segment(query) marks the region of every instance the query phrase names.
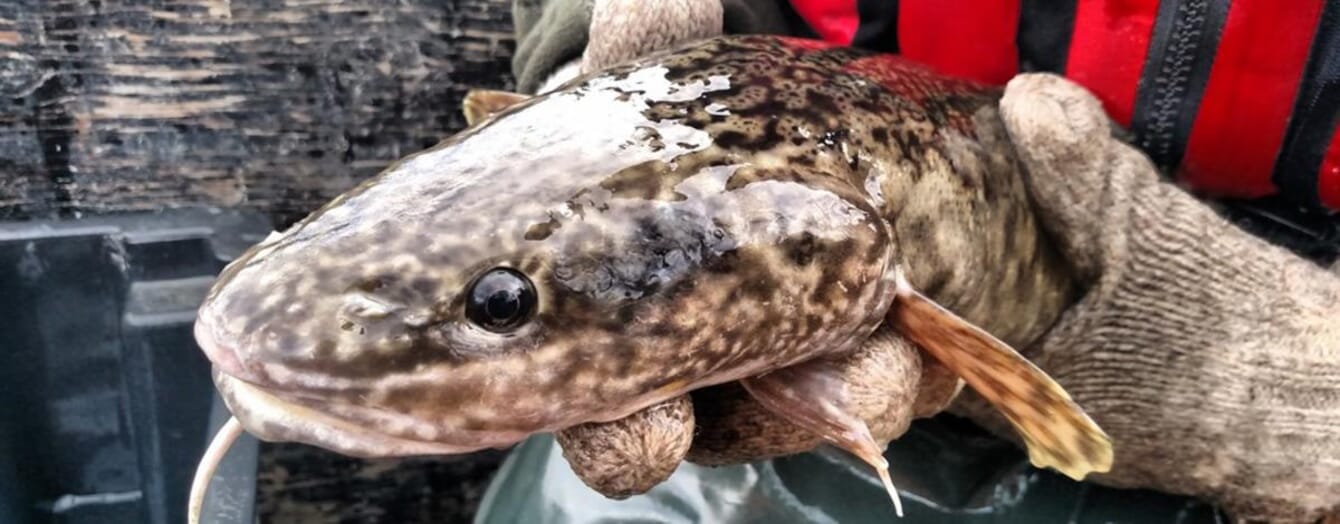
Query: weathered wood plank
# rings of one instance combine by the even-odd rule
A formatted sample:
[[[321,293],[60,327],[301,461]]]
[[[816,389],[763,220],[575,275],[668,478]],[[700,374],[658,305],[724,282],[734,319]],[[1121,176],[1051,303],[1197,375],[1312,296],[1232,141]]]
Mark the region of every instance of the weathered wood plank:
[[[469,87],[509,88],[507,65],[512,48],[508,1],[502,0],[348,0],[10,0],[0,10],[0,218],[65,215],[191,205],[246,206],[268,211],[280,222],[291,221],[394,160],[435,143],[465,125],[456,108]]]

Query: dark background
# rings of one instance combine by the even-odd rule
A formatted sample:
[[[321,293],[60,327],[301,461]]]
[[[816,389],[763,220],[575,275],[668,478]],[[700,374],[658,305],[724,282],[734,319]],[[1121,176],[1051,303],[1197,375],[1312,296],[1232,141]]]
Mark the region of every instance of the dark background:
[[[260,211],[281,228],[402,156],[424,149],[465,126],[458,107],[470,87],[511,88],[509,64],[513,48],[509,0],[177,0],[4,0],[0,2],[0,221],[65,218],[179,207],[225,207]],[[263,522],[467,522],[503,452],[430,460],[362,462],[301,445],[263,445],[258,483],[258,511]]]

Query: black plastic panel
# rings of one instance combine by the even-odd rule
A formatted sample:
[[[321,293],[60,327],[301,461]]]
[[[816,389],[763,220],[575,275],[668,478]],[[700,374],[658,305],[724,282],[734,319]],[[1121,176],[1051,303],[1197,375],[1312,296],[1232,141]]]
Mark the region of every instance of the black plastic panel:
[[[0,224],[0,358],[0,523],[126,523],[176,524],[184,521],[185,500],[193,470],[211,432],[211,412],[219,412],[206,361],[192,339],[191,327],[197,307],[222,265],[271,231],[263,215],[217,210],[177,210],[167,212],[51,222]],[[249,463],[254,478],[255,442],[230,455],[244,470]],[[232,501],[240,522],[250,522],[251,490],[244,490],[246,501]]]

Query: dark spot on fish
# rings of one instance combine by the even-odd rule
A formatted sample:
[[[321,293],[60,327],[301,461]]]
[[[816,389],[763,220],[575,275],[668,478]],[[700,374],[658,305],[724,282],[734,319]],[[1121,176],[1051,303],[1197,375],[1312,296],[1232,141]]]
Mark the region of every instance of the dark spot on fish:
[[[532,256],[524,260],[520,265],[521,271],[527,275],[535,275],[544,265],[544,261],[539,257]]]
[[[731,295],[736,299],[747,297],[760,301],[766,301],[771,299],[781,286],[774,276],[767,272],[753,273],[750,278],[739,282]],[[750,266],[767,267],[768,261],[755,252],[745,255]]]
[[[630,303],[622,306],[617,309],[616,316],[619,323],[626,326],[634,321],[636,317],[636,309],[635,305]]]
[[[393,277],[385,275],[381,275],[362,279],[355,284],[355,288],[363,292],[372,293],[387,288],[392,281]]]
[[[677,330],[672,326],[670,322],[653,322],[647,331],[647,335],[658,337],[670,337],[676,334]],[[678,355],[677,354],[678,359],[684,359],[688,358],[688,352],[684,352]]]
[[[259,330],[269,318],[269,315],[262,315],[257,309],[255,304],[249,302],[244,304],[240,304],[230,308],[230,313],[237,318],[245,318],[242,332],[249,333]],[[238,311],[245,312],[241,314],[236,313]]]
[[[823,329],[823,318],[819,313],[815,312],[804,316],[804,324],[803,335],[808,337]]]
[[[322,338],[318,341],[314,349],[314,356],[318,359],[328,359],[332,357],[334,353],[335,345],[331,340]]]
[[[293,355],[300,352],[300,343],[297,335],[291,331],[285,331],[279,335],[277,351],[281,354]]]
[[[972,170],[976,168],[981,168],[980,164],[966,163],[962,162],[960,158],[953,156],[950,152],[937,148],[940,152],[941,156],[950,160],[950,169],[959,182],[963,190],[969,192],[973,191],[977,188],[977,184],[974,178]]]
[[[814,301],[821,303],[831,303],[833,297],[844,293],[840,285],[845,279],[845,266],[848,262],[848,257],[852,248],[850,240],[839,243],[832,243],[824,248],[823,261],[819,265],[821,269],[820,277],[811,296]]]
[[[634,362],[631,353],[626,351],[624,352],[614,352],[606,353],[604,358],[612,360],[614,364],[613,368],[613,376],[624,377],[632,375]],[[631,316],[628,322],[632,321]]]
[[[911,129],[904,129],[898,141],[903,148],[905,152],[918,151],[923,151],[923,141],[921,135],[918,131]]]
[[[552,218],[546,222],[533,224],[528,227],[524,235],[524,239],[530,241],[537,241],[547,239],[557,229],[562,225],[556,218]]]
[[[880,126],[876,126],[870,128],[870,138],[877,143],[884,143],[888,142],[888,127]]]
[[[868,95],[861,97],[857,97],[853,100],[849,102],[856,109],[870,113],[877,114],[888,114],[890,111],[886,103],[883,103],[885,97],[878,95]]]
[[[813,261],[816,248],[816,238],[811,232],[804,232],[799,239],[789,239],[783,243],[782,247],[786,252],[788,257],[798,266],[807,266]]]
[[[832,115],[841,113],[842,111],[834,101],[834,99],[818,89],[806,89],[804,91],[809,111],[821,114]]]
[[[326,281],[333,277],[333,270],[328,266],[318,266],[312,270],[314,278],[318,281]]]
[[[736,148],[748,145],[749,137],[743,133],[732,130],[726,130],[719,132],[714,139],[718,146],[728,148]]]
[[[904,216],[899,225],[905,225],[901,230],[900,236],[904,242],[924,242],[930,239],[930,235],[932,226],[932,221],[930,217],[921,213],[909,216]]]
[[[422,296],[431,296],[437,293],[438,289],[438,282],[432,279],[425,277],[417,277],[410,282],[410,288]]]
[[[810,154],[798,154],[787,157],[788,163],[790,164],[808,167],[814,167],[816,164],[814,156]]]
[[[630,290],[639,297],[655,294],[661,287],[661,281],[659,276],[655,275],[650,275],[641,281],[634,284]]]
[[[730,291],[727,296],[727,301],[732,303],[737,302],[743,297],[745,293],[741,286],[737,286]]]

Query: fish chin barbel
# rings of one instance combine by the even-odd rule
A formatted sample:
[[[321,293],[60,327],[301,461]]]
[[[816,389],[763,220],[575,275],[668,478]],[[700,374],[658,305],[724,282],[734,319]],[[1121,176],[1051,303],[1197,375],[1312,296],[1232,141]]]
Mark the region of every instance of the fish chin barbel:
[[[224,271],[200,310],[195,336],[214,365],[216,384],[241,427],[263,439],[302,442],[357,456],[449,454],[510,445],[532,434],[618,419],[699,388],[738,381],[767,408],[857,455],[887,476],[880,448],[844,399],[841,384],[826,378],[823,361],[853,353],[882,326],[901,333],[1000,409],[1025,439],[1033,463],[1077,477],[1111,468],[1109,440],[1057,384],[990,333],[1019,344],[1029,342],[1054,321],[1071,295],[1061,266],[1033,222],[1008,146],[991,128],[997,92],[945,78],[897,59],[803,40],[754,36],[711,39],[585,77],[540,98],[476,97],[466,110],[484,121],[422,153],[407,158],[244,254]]]

